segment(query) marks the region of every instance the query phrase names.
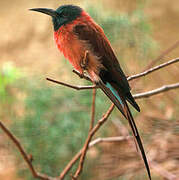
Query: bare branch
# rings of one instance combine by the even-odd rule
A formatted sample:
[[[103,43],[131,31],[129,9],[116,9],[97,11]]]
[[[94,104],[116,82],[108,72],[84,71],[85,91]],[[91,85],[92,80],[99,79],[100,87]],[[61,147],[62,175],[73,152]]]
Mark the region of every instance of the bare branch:
[[[29,156],[25,151],[18,139],[10,132],[11,131],[7,129],[2,122],[0,122],[0,126],[1,128],[5,133],[11,140],[15,145],[21,154],[23,158],[27,164],[31,172],[35,179],[36,178],[44,180],[58,180],[55,178],[51,177],[44,174],[38,173],[35,169],[32,164],[32,158],[29,158]]]
[[[175,58],[177,59],[174,59],[164,63],[152,68],[145,71],[141,73],[134,75],[131,76],[126,79],[129,81],[130,81],[138,78],[149,74],[155,71],[165,67],[172,64],[179,62],[179,58]]]
[[[95,110],[96,96],[96,89],[93,89],[92,103],[91,116],[91,120],[90,127],[89,131],[91,131],[94,125],[95,117]]]
[[[87,80],[92,82],[91,78],[87,75],[85,74],[81,74],[76,70],[74,68],[73,73],[74,73],[80,77],[81,78],[83,78]]]
[[[52,78],[47,78],[45,79],[54,83],[62,85],[76,90],[86,90],[91,89],[95,89],[98,87],[96,85],[88,86],[79,86],[71,85],[66,83],[51,79]]]
[[[150,97],[154,95],[168,91],[174,89],[179,88],[179,83],[174,83],[176,84],[166,85],[165,85],[159,88],[149,91],[146,92],[133,95],[133,96],[135,99],[146,98]]]
[[[111,143],[118,142],[131,139],[134,137],[130,136],[119,136],[117,137],[112,137],[102,138],[98,138],[90,142],[89,147],[90,148],[94,146],[95,145],[102,143]]]

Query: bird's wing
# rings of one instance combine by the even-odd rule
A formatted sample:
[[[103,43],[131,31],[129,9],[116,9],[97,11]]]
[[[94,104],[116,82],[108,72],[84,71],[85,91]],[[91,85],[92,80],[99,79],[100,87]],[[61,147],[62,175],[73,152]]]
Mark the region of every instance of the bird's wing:
[[[139,107],[132,96],[130,92],[130,88],[128,82],[124,73],[122,70],[118,61],[111,46],[109,41],[105,35],[101,27],[94,23],[89,23],[91,24],[79,24],[75,26],[73,30],[74,32],[80,40],[84,40],[85,41],[89,44],[93,51],[99,58],[102,64],[102,65],[106,68],[101,70],[99,75],[103,82],[105,83],[107,82],[115,84],[116,88],[116,90],[123,94],[123,95],[133,106],[137,111],[141,111]]]
[[[131,113],[126,102],[127,99],[138,111],[140,109],[130,93],[130,88],[127,80],[124,73],[123,72],[115,55],[109,42],[103,31],[97,24],[93,23],[89,24],[90,25],[84,24],[76,25],[74,28],[74,32],[80,40],[84,40],[85,41],[89,44],[93,51],[100,59],[99,59],[105,68],[106,69],[101,69],[99,75],[102,81],[98,83],[99,86],[103,91],[111,100],[117,107],[121,112],[127,120],[128,120],[132,130],[134,138],[135,138],[142,155],[145,164],[149,177],[151,180],[150,171],[147,160],[141,140],[138,131]]]

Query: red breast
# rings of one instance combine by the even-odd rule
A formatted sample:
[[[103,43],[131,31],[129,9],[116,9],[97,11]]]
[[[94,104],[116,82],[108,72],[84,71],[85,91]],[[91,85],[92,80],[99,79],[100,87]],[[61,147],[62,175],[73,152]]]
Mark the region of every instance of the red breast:
[[[72,22],[61,27],[60,27],[58,31],[54,32],[54,37],[58,48],[70,62],[74,67],[77,70],[81,73],[82,73],[82,70],[80,66],[80,61],[83,57],[87,48],[87,44],[84,42],[78,39],[77,35],[74,34],[73,30],[74,26],[78,25],[79,24],[84,24],[89,21],[88,20],[90,17],[89,18],[85,12],[86,15],[81,16]],[[81,13],[84,14],[84,12]]]
[[[77,25],[86,25],[95,26],[95,24],[91,17],[85,12],[83,11],[81,16],[79,17],[71,23],[64,25],[57,30],[54,34],[55,41],[59,50],[63,53],[66,58],[68,59],[75,69],[81,73],[83,73],[83,71],[80,65],[81,65],[81,61],[84,57],[86,51],[90,51],[89,52],[88,72],[93,80],[96,81],[98,81],[98,70],[101,66],[97,56],[92,52],[90,47],[87,42],[80,40],[77,35],[73,32],[74,27]]]

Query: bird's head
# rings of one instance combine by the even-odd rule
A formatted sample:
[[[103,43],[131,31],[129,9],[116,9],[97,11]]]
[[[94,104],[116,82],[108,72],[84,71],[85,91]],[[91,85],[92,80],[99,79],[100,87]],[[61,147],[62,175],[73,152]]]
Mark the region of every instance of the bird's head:
[[[29,10],[34,11],[35,11],[43,13],[48,15],[52,17],[53,24],[54,26],[54,30],[56,31],[62,26],[66,24],[70,23],[77,18],[80,17],[83,10],[80,7],[72,5],[64,5],[62,6],[61,6],[55,10],[46,8],[34,8]]]

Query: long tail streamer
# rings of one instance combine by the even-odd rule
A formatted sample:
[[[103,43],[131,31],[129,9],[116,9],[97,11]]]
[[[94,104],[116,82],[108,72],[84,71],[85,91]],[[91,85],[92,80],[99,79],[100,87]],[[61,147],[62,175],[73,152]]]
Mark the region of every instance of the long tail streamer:
[[[145,153],[140,136],[136,126],[135,122],[128,106],[126,101],[124,97],[120,97],[115,89],[108,83],[105,84],[101,82],[98,85],[103,91],[117,107],[123,115],[128,121],[133,133],[133,135],[136,141],[141,153],[146,169],[150,180],[151,180],[151,175],[150,170],[147,159]]]

